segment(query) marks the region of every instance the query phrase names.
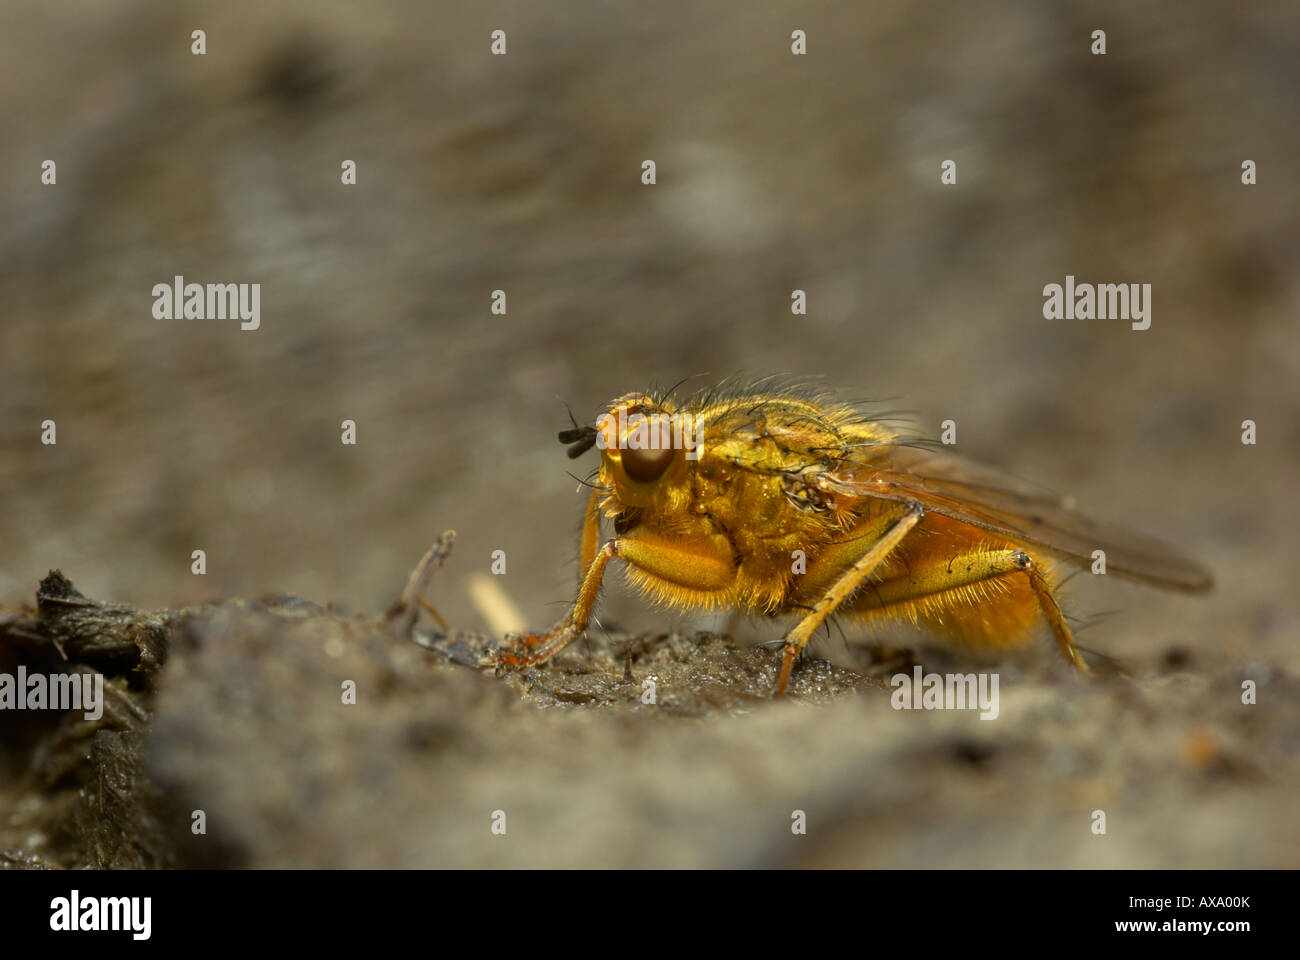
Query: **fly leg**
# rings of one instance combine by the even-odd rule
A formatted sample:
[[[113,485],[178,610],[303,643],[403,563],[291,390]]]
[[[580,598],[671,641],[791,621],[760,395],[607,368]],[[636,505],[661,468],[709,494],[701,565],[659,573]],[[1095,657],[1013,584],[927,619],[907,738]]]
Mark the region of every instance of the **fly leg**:
[[[1049,584],[1034,564],[1031,558],[1026,557],[1028,563],[1024,569],[1029,578],[1030,587],[1038,601],[1039,606],[1055,637],[1062,655],[1073,666],[1082,672],[1088,672],[1089,668],[1074,643],[1072,633],[1061,612]]]
[[[1074,643],[1073,637],[1057,603],[1051,586],[1032,557],[1023,550],[1013,546],[1002,548],[979,548],[954,556],[912,557],[907,574],[873,583],[871,591],[862,594],[853,601],[853,612],[868,615],[878,613],[908,616],[922,620],[943,617],[958,626],[964,621],[960,611],[981,600],[970,591],[983,583],[1005,577],[1024,576],[1029,589],[982,601],[1008,611],[1017,611],[1013,623],[1028,621],[1039,613],[1051,629],[1063,657],[1076,669],[1086,672],[1088,668]]]
[[[834,581],[806,615],[786,635],[781,669],[775,692],[776,697],[784,696],[794,658],[801,653],[816,630],[845,600],[849,598],[921,520],[923,511],[919,504],[909,504],[894,523],[880,537],[871,539],[867,548],[840,577]]]
[[[543,634],[517,636],[504,641],[495,655],[485,658],[482,665],[495,667],[498,673],[542,663],[552,658],[581,635],[587,628],[609,561],[617,557],[661,583],[692,592],[704,597],[729,595],[736,578],[735,563],[725,538],[687,543],[646,533],[636,536],[611,539],[598,549],[598,515],[595,511],[593,498],[582,536],[585,572],[576,598],[566,617]]]
[[[585,576],[570,612],[556,625],[542,634],[517,636],[502,642],[498,652],[483,664],[494,666],[499,673],[507,669],[517,669],[548,661],[585,632],[608,561],[618,555],[619,540],[607,541],[597,553]]]
[[[570,612],[551,629],[540,635],[524,635],[502,642],[499,652],[483,659],[482,665],[495,667],[498,673],[507,668],[519,668],[543,662],[551,658],[585,631],[606,564],[617,553],[616,540],[606,544],[609,554],[599,550],[599,502],[603,491],[593,488],[586,506],[580,542],[580,566],[583,573],[578,598]],[[584,606],[583,597],[589,598]]]

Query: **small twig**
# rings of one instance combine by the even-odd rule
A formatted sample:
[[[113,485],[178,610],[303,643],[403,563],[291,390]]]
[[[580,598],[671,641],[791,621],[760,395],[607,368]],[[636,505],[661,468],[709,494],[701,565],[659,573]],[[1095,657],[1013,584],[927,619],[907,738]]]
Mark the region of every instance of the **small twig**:
[[[12,635],[19,636],[35,641],[43,641],[47,638],[44,635],[32,632],[18,627],[5,625],[4,631]]]
[[[38,594],[37,599],[39,603],[46,602],[78,607],[96,607],[101,605],[97,602],[88,600],[67,598],[42,594]]]
[[[448,631],[451,629],[449,624],[434,607],[421,597],[419,599],[419,604],[434,617],[444,631]]]
[[[412,571],[398,601],[387,611],[386,618],[390,621],[395,621],[399,633],[408,639],[413,632],[420,608],[421,598],[435,567],[440,567],[450,552],[455,539],[455,531],[449,530],[443,532]]]

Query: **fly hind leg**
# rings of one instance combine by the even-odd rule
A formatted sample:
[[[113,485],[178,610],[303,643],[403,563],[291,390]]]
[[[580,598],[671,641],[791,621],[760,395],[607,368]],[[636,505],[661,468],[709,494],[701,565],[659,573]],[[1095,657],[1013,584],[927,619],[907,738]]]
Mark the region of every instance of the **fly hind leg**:
[[[1064,659],[1081,672],[1088,669],[1074,642],[1073,635],[1057,603],[1052,586],[1029,554],[1015,547],[979,546],[953,557],[933,553],[909,557],[906,574],[873,583],[870,590],[861,592],[852,603],[852,611],[868,616],[878,614],[927,621],[969,642],[1004,648],[1015,644],[1041,615],[1051,630]],[[1012,589],[1011,577],[1025,577],[1018,589]],[[1000,580],[1005,585],[1001,594],[991,587]]]
[[[1082,672],[1089,672],[1087,666],[1074,642],[1072,633],[1057,603],[1052,589],[1031,558],[1025,555],[1026,565],[1024,569],[1029,579],[1030,586],[1038,602],[1039,606],[1055,637],[1062,654],[1071,665]]]

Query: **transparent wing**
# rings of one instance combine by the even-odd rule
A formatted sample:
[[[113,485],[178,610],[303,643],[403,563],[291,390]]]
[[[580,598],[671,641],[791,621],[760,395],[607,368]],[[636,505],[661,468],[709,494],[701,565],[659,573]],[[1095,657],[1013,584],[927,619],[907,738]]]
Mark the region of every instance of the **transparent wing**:
[[[1038,487],[947,452],[914,446],[883,444],[869,455],[879,463],[839,461],[826,469],[812,482],[828,492],[846,496],[868,496],[904,502],[917,501],[927,510],[1078,560],[1091,562],[1093,550],[1105,550],[1107,571],[1158,586],[1197,593],[1210,589],[1213,578],[1203,567],[1157,540],[1097,522],[1064,505],[1059,498]]]

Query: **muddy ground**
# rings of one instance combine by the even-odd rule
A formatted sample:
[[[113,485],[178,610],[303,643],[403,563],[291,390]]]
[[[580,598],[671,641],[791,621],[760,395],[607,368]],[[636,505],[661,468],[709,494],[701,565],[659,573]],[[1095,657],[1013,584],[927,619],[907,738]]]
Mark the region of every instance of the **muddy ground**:
[[[604,636],[561,656],[552,667],[496,678],[476,665],[494,643],[483,635],[402,629],[389,616],[346,616],[289,596],[162,613],[90,602],[54,572],[42,584],[37,608],[0,620],[0,648],[35,671],[101,670],[110,676],[102,720],[30,712],[6,718],[7,817],[0,827],[0,855],[7,866],[78,867],[755,867],[1294,866],[1300,827],[1270,818],[1296,796],[1299,682],[1266,663],[1240,664],[1174,650],[1130,676],[1108,668],[1087,679],[1043,666],[1002,669],[998,714],[892,710],[888,677],[913,669],[909,651],[880,649],[854,669],[810,658],[796,669],[786,702],[771,700],[778,658],[720,635]],[[1258,704],[1241,703],[1241,680],[1257,682]]]
[[[1293,578],[1300,467],[1299,13],[1293,3],[655,3],[615,8],[606,3],[59,3],[13,0],[0,13],[0,485],[0,658],[104,670],[118,699],[100,723],[0,714],[0,843],[9,864],[496,865],[876,865],[1297,866],[1300,610]],[[1090,512],[1172,541],[1214,571],[1215,592],[1189,599],[1082,575],[1064,597],[1100,670],[1087,681],[1063,673],[1048,642],[1018,660],[978,661],[911,635],[821,637],[788,703],[767,700],[779,627],[653,608],[610,581],[591,637],[547,669],[499,679],[399,635],[382,619],[416,557],[448,526],[460,537],[428,595],[464,639],[491,631],[465,579],[508,557],[501,588],[535,629],[553,622],[573,595],[581,498],[555,433],[626,390],[736,374],[798,374],[911,414],[927,435],[956,419],[959,451],[1069,495]],[[997,669],[1002,715],[892,711],[886,680],[915,660],[930,670]],[[151,288],[178,274],[199,282],[261,282],[262,326],[154,319]],[[1043,320],[1042,288],[1065,279],[1153,284],[1152,324]],[[109,612],[100,623],[64,624],[80,607],[32,598],[51,567]],[[492,29],[508,31],[507,56],[488,54]],[[808,291],[808,316],[790,315],[791,290]],[[790,56],[794,28],[808,32],[808,56]],[[206,837],[188,833],[193,810],[209,813]],[[942,160],[957,161],[957,185],[938,183]],[[208,54],[190,55],[193,29],[207,30]],[[342,160],[357,161],[357,185],[339,184]],[[642,160],[657,160],[658,184],[640,184]],[[357,445],[338,442],[343,419],[358,423]],[[492,290],[508,291],[508,314],[490,313]],[[659,677],[655,705],[639,700],[645,678]],[[44,159],[57,160],[57,185],[39,183]],[[357,680],[357,704],[339,702],[342,680]],[[808,835],[791,835],[794,809],[808,813]],[[1088,52],[1097,28],[1108,31],[1105,57]],[[1257,681],[1258,703],[1241,704],[1242,681]],[[489,832],[493,810],[506,811],[506,836]],[[1244,159],[1257,163],[1258,184],[1240,183]],[[57,445],[40,443],[44,420],[57,422]],[[1258,444],[1240,443],[1245,419],[1257,423]]]

